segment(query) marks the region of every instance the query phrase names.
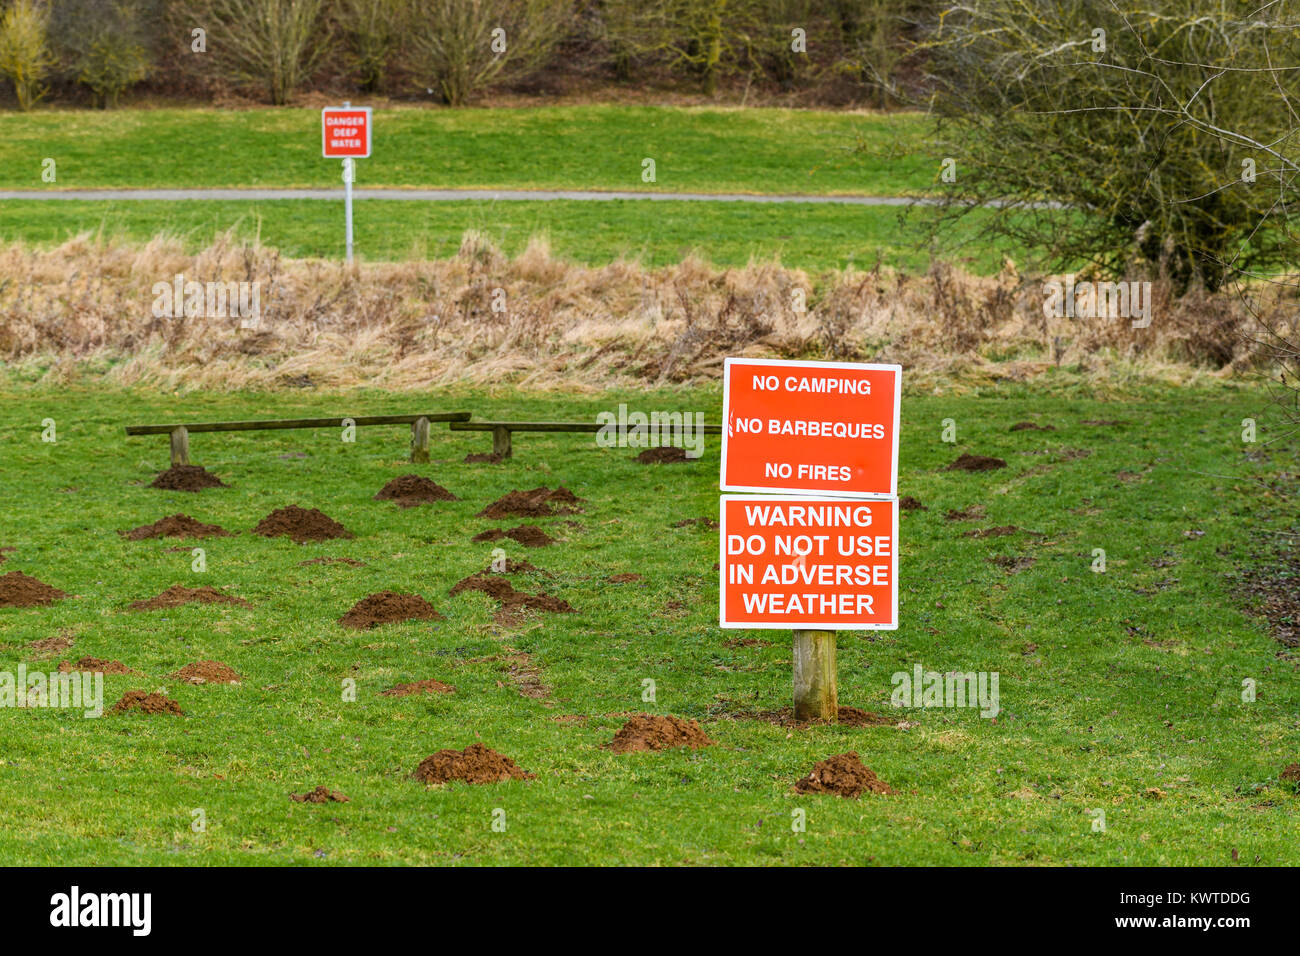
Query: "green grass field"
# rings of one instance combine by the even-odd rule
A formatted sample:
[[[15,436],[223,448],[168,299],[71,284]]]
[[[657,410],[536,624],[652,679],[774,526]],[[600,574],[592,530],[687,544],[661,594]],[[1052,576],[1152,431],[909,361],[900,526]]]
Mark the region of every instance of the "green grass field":
[[[877,262],[900,269],[923,270],[931,263],[923,228],[929,210],[821,205],[619,201],[464,201],[428,203],[370,200],[354,204],[355,254],[367,262],[448,257],[456,252],[467,229],[480,230],[510,256],[521,252],[533,236],[546,236],[555,255],[574,262],[597,265],[632,257],[649,267],[673,265],[690,253],[719,266],[743,266],[752,259],[816,271],[851,266],[870,269]],[[162,232],[180,237],[188,249],[199,250],[230,229],[240,238],[255,238],[291,257],[342,258],[344,253],[343,202],[296,200],[256,202],[185,201],[181,202],[102,202],[9,200],[0,205],[0,239],[19,239],[48,247],[87,230],[143,242]],[[970,270],[985,273],[1000,269],[1001,255],[989,242],[970,242],[960,259]],[[974,237],[979,217],[976,213],[963,229]]]
[[[584,418],[628,400],[634,408],[720,411],[717,389],[586,396],[522,394],[165,394],[86,389],[8,392],[0,407],[0,546],[13,547],[0,571],[22,570],[74,595],[46,609],[0,609],[0,667],[41,666],[29,645],[65,632],[76,644],[59,656],[116,658],[146,675],[106,677],[106,705],[130,688],[167,689],[188,716],[82,716],[65,710],[0,710],[0,862],[7,864],[552,864],[1171,864],[1296,864],[1296,793],[1277,773],[1300,756],[1300,685],[1265,626],[1236,608],[1235,577],[1280,520],[1276,498],[1251,479],[1282,470],[1239,439],[1242,417],[1268,418],[1265,394],[1244,388],[1133,392],[1104,403],[1078,390],[1005,386],[963,396],[905,395],[899,489],[929,507],[902,519],[900,629],[840,635],[840,702],[892,714],[909,727],[787,729],[733,715],[786,705],[792,676],[787,633],[753,632],[769,644],[733,647],[717,625],[717,533],[673,523],[717,512],[718,446],[696,464],[645,467],[582,436],[516,436],[515,459],[500,466],[461,464],[466,452],[487,450],[487,436],[436,431],[432,465],[409,466],[403,427],[360,429],[353,445],[331,430],[192,437],[192,456],[231,485],[195,495],[153,490],[146,483],[167,463],[165,438],[124,439],[125,423],[469,408],[481,417]],[[553,576],[521,576],[516,585],[565,597],[578,611],[499,630],[484,594],[447,595],[455,581],[488,565],[491,547],[468,539],[494,523],[473,515],[508,490],[563,483],[587,501],[580,516],[537,520],[561,542],[547,549],[509,549]],[[1002,713],[993,721],[966,709],[889,710],[892,673],[925,669],[999,672]],[[537,780],[428,789],[408,776],[426,755],[479,742],[511,756]],[[631,710],[699,718],[718,745],[701,750],[615,755],[602,749]],[[887,797],[797,796],[790,788],[817,760],[851,749],[900,793]],[[351,632],[334,623],[361,596],[385,589],[422,593],[446,619]],[[246,533],[269,510],[292,503],[323,509],[358,537],[303,546]],[[192,573],[188,540],[125,541],[117,532],[179,511],[243,534],[206,540],[207,572]],[[125,606],[176,584],[223,587],[254,605],[132,613]],[[450,488],[462,500],[405,510],[371,497],[389,478],[415,470]],[[508,646],[531,655],[550,696],[524,698],[492,657]],[[240,686],[188,686],[164,676],[200,657],[224,661],[246,677]],[[453,696],[379,698],[392,684],[427,678],[454,684]],[[963,451],[1003,456],[1010,467],[983,475],[942,470]],[[296,805],[287,796],[323,784],[350,796],[348,804]],[[1027,531],[981,540],[963,532],[1010,523]],[[985,506],[982,521],[945,521],[946,510]],[[321,555],[357,558],[365,567],[301,565]],[[1007,431],[1025,418],[1056,426],[1056,432]],[[1014,574],[989,560],[997,556],[1035,560]],[[956,419],[959,443],[940,442],[942,419]],[[44,418],[55,419],[58,443],[41,442]],[[791,832],[794,809],[807,810],[807,833]],[[1242,679],[1258,681],[1258,699],[1242,702]],[[1097,547],[1108,554],[1105,574],[1090,571]],[[657,702],[642,702],[644,679],[656,681]],[[641,573],[644,583],[609,583],[620,572]],[[506,832],[491,829],[495,808],[506,810]],[[341,699],[347,678],[357,681],[357,701]],[[1095,809],[1105,810],[1106,831],[1093,832]],[[190,829],[199,808],[207,831]]]
[[[358,161],[358,185],[399,187],[496,188],[897,195],[927,191],[937,176],[941,157],[926,156],[927,120],[916,114],[877,115],[777,109],[702,109],[667,107],[577,106],[518,109],[458,109],[384,108],[376,111],[372,159]],[[284,108],[243,110],[179,109],[101,111],[61,110],[0,117],[0,189],[267,187],[331,187],[339,184],[340,162],[321,158],[320,110]],[[57,182],[42,181],[42,162],[48,157],[56,161]],[[644,158],[655,159],[656,183],[642,182]]]
[[[928,121],[916,114],[877,115],[769,109],[715,110],[656,107],[593,106],[479,110],[385,109],[377,113],[374,156],[358,164],[358,186],[601,190],[704,193],[917,195],[931,188],[939,162],[927,154]],[[338,258],[344,253],[339,162],[320,158],[319,111],[310,109],[249,110],[161,109],[114,111],[48,111],[0,117],[0,189],[271,187],[338,188],[341,202],[301,200],[261,201],[6,201],[0,209],[0,239],[50,245],[87,230],[140,240],[165,232],[182,236],[189,248],[201,248],[217,231],[257,237],[290,256]],[[650,266],[672,265],[691,252],[719,266],[740,266],[754,259],[814,270],[882,264],[912,270],[927,268],[931,255],[923,226],[930,212],[915,209],[901,222],[899,207],[709,202],[575,201],[500,201],[406,202],[367,200],[356,204],[356,250],[364,261],[450,256],[468,228],[488,233],[507,253],[517,253],[536,235],[546,235],[556,255],[587,265],[634,257]],[[947,252],[975,272],[996,271],[1004,253],[1020,260],[1020,250],[981,242]],[[642,159],[655,158],[657,183],[642,182]],[[56,183],[40,180],[45,158],[56,160]],[[963,240],[976,233],[979,216],[961,230]]]

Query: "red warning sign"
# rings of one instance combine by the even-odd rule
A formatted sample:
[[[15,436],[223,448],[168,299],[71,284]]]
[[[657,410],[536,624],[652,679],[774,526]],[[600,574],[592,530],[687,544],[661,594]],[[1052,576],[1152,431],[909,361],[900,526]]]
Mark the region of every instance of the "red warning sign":
[[[897,629],[897,546],[898,504],[897,500],[848,500],[825,497],[786,497],[771,495],[722,495],[720,520],[721,626],[727,628],[845,630]]]
[[[327,107],[322,110],[322,145],[324,158],[369,158],[371,153],[371,109],[367,107]]]
[[[901,369],[898,365],[728,358],[725,362],[721,486],[722,491],[763,491],[855,497],[890,497],[896,495]]]

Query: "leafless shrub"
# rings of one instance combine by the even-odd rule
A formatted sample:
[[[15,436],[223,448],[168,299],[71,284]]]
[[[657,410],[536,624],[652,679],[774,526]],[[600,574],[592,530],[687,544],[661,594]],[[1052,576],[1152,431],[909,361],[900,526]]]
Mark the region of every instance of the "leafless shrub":
[[[190,21],[207,32],[213,68],[227,79],[262,88],[273,105],[284,105],[301,84],[308,79],[330,40],[323,16],[324,0],[183,0],[182,9]]]
[[[12,83],[19,109],[26,112],[44,95],[45,89],[43,81],[53,66],[48,40],[49,7],[40,0],[15,0],[0,12],[0,74]]]
[[[411,71],[451,105],[459,105],[489,84],[518,78],[543,65],[562,34],[571,9],[571,0],[429,0],[413,5],[408,30]]]

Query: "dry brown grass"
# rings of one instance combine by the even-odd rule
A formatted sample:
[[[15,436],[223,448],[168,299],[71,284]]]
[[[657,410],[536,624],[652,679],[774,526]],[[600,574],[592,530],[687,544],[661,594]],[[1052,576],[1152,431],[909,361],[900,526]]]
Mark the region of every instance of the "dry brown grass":
[[[720,271],[693,259],[659,270],[624,261],[593,268],[558,261],[539,240],[512,261],[471,232],[453,259],[344,267],[336,262],[282,260],[276,251],[224,239],[194,255],[165,235],[140,246],[83,235],[50,250],[13,245],[0,248],[0,356],[21,381],[58,384],[89,376],[113,384],[216,389],[371,386],[397,390],[456,384],[511,384],[529,387],[648,386],[697,382],[719,377],[723,357],[734,355],[886,361],[904,364],[912,383],[1031,379],[1059,365],[1088,377],[1186,379],[1251,369],[1261,358],[1248,333],[1252,320],[1233,295],[1171,297],[1167,288],[1157,286],[1152,327],[1135,331],[1128,321],[1044,318],[1041,282],[1023,280],[1010,264],[1000,276],[978,278],[938,264],[923,276],[886,271],[809,274],[770,263]],[[179,273],[188,279],[261,282],[261,329],[241,331],[239,318],[155,318],[153,285]],[[1290,291],[1279,290],[1258,307],[1275,321],[1295,311]],[[505,291],[506,312],[492,311],[495,289]]]

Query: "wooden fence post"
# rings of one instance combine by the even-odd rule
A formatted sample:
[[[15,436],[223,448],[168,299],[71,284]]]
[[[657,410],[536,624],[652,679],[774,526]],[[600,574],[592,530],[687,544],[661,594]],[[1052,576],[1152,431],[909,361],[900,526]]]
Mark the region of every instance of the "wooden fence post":
[[[812,720],[837,721],[838,705],[836,675],[836,632],[832,630],[794,630],[793,635],[793,658],[794,714],[796,720],[807,721]]]
[[[189,452],[189,442],[188,429],[184,426],[178,426],[170,432],[170,450],[171,466],[190,465]]]
[[[503,459],[512,457],[511,433],[509,428],[498,426],[493,429],[493,454],[498,456]]]
[[[430,424],[428,418],[421,417],[411,424],[412,434],[412,441],[410,459],[412,463],[428,463],[430,459]]]

